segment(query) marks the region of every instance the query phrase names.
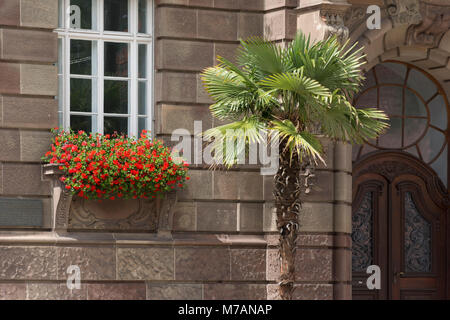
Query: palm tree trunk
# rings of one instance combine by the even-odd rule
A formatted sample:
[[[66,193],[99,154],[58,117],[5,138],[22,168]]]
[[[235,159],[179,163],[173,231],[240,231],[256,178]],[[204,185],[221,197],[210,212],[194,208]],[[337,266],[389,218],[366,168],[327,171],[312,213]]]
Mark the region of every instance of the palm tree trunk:
[[[279,250],[281,261],[280,295],[283,300],[291,300],[294,288],[295,276],[295,257],[297,233],[299,228],[298,219],[301,207],[301,202],[300,198],[302,187],[301,179],[302,165],[298,157],[294,154],[291,159],[289,151],[286,151],[281,143],[280,150],[279,170],[275,176],[275,186],[274,190],[275,204],[277,215],[277,226],[280,232],[280,245]]]

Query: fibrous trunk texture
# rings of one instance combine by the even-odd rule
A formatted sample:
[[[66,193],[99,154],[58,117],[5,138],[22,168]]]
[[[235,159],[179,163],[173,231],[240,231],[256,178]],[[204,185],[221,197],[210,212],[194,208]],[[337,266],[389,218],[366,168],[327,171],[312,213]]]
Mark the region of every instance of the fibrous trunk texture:
[[[283,300],[291,300],[294,288],[295,278],[295,260],[296,242],[299,225],[298,221],[301,207],[301,192],[307,184],[309,169],[304,174],[307,164],[302,164],[296,154],[291,157],[289,151],[286,151],[283,146],[280,146],[280,155],[279,168],[275,178],[275,187],[274,191],[275,203],[277,214],[277,226],[280,232],[280,244],[279,250],[281,262],[280,295]],[[306,183],[302,184],[302,177]]]

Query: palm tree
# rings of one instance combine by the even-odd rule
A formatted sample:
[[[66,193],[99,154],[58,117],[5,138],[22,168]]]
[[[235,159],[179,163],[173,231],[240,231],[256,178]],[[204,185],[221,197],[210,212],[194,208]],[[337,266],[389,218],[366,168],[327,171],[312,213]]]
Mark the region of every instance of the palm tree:
[[[237,65],[219,56],[219,65],[205,69],[202,74],[202,80],[206,89],[215,102],[210,108],[214,117],[231,122],[225,125],[208,130],[205,134],[206,139],[214,137],[211,147],[216,158],[220,158],[227,167],[235,166],[238,156],[233,152],[223,152],[226,141],[245,141],[246,145],[257,142],[263,143],[264,134],[275,135],[279,137],[279,168],[275,175],[274,198],[277,215],[277,226],[280,232],[280,254],[281,262],[280,295],[282,299],[288,300],[292,298],[295,278],[295,265],[294,261],[301,197],[305,185],[300,182],[305,170],[323,160],[322,155],[323,150],[319,138],[323,136],[338,141],[358,143],[377,137],[388,127],[386,114],[376,109],[357,109],[351,105],[352,98],[358,91],[364,79],[360,70],[363,57],[354,46],[347,49],[347,43],[341,45],[335,37],[314,43],[300,31],[294,41],[284,47],[258,37],[241,42],[237,57]],[[240,148],[237,152],[245,152],[247,148]]]

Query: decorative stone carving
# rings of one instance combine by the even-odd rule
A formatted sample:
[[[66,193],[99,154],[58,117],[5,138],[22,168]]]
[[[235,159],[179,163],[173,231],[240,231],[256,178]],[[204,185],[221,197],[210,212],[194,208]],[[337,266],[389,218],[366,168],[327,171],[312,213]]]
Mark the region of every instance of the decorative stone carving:
[[[386,9],[388,14],[391,18],[393,22],[394,26],[406,24],[419,24],[422,20],[422,16],[420,12],[419,0],[385,0],[386,4]]]
[[[52,180],[53,188],[53,229],[56,231],[67,232],[67,230],[74,231],[93,231],[116,232],[155,232],[162,233],[166,235],[170,234],[173,229],[173,216],[177,198],[175,191],[168,193],[161,199],[103,200],[86,200],[80,197],[73,197],[71,193],[64,188],[64,184],[59,180],[63,173],[54,165],[44,165],[44,177]]]
[[[331,36],[336,36],[339,42],[342,43],[348,39],[349,35],[349,31],[348,27],[344,23],[345,12],[347,8],[344,9],[341,7],[332,9],[330,8],[324,9],[320,11],[320,15],[326,26],[325,31],[324,38],[327,38]]]
[[[450,4],[446,6],[433,5],[429,3],[422,2],[420,5],[420,11],[423,18],[422,23],[409,27],[407,34],[407,44],[412,45],[417,45],[431,48],[438,46],[441,39],[445,32],[449,30],[450,26]]]

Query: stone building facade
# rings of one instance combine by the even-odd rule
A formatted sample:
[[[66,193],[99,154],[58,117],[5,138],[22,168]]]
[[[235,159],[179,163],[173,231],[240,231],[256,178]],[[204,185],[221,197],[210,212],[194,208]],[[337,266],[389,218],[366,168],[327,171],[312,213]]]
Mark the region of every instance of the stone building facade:
[[[178,192],[171,222],[164,233],[88,231],[62,230],[56,224],[59,193],[39,159],[50,148],[50,129],[60,125],[58,103],[58,33],[58,0],[0,0],[0,299],[278,299],[277,280],[279,272],[276,225],[272,202],[272,177],[261,175],[258,168],[245,166],[227,171],[210,171],[206,165],[193,165],[190,169],[191,179],[186,189]],[[148,112],[155,136],[171,144],[171,133],[179,127],[194,132],[194,121],[202,121],[203,131],[219,124],[209,113],[210,99],[203,90],[199,74],[205,68],[215,64],[217,54],[233,60],[240,38],[263,36],[281,45],[290,41],[299,29],[309,32],[315,40],[333,34],[365,46],[365,72],[386,61],[406,62],[419,68],[434,78],[446,96],[450,93],[450,34],[449,29],[450,3],[444,0],[155,0],[147,2],[153,6],[153,26],[150,30],[152,54],[147,55],[151,73],[152,102]],[[295,299],[352,299],[352,291],[352,149],[350,145],[324,141],[327,165],[316,169],[316,182],[302,209],[297,254]],[[81,290],[67,290],[67,268],[72,265],[81,267]],[[381,29],[368,30],[366,23],[368,5],[380,5]],[[447,231],[442,243],[448,260],[450,238]],[[445,294],[450,295],[449,278],[444,274]],[[444,220],[443,229],[450,220]]]

